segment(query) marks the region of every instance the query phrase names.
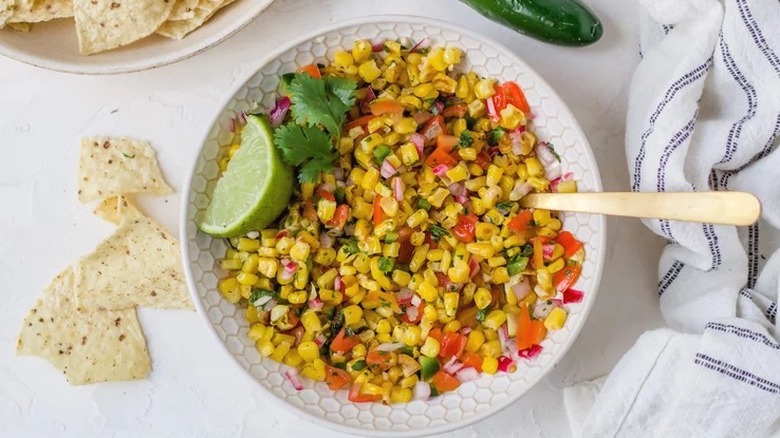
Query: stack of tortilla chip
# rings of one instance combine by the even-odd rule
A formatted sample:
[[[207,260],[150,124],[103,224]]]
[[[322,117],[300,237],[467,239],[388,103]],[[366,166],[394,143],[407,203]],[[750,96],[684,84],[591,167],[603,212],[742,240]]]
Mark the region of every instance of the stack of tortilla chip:
[[[201,26],[219,10],[236,0],[0,0],[0,28],[7,24],[11,28],[29,33],[31,23],[38,23],[60,18],[74,17],[79,44],[80,53],[86,55],[102,52],[133,43],[154,33],[178,40]]]
[[[167,194],[173,192],[163,178],[150,143],[124,138],[95,137],[82,140],[79,168],[79,200],[85,202],[103,199],[94,213],[117,226],[115,232],[98,245],[96,249],[55,277],[36,302],[24,322],[17,344],[17,354],[41,357],[63,371],[69,383],[74,385],[107,381],[142,379],[148,375],[151,365],[144,336],[136,315],[136,306],[172,309],[192,309],[181,267],[178,241],[165,229],[146,216],[127,199],[127,195],[135,193]]]

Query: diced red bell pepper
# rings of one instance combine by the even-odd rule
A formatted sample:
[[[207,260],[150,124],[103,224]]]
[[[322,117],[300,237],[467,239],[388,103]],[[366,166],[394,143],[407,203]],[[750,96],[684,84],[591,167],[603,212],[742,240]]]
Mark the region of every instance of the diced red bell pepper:
[[[455,377],[447,373],[440,369],[433,377],[431,381],[431,385],[435,387],[439,392],[444,392],[451,391],[456,389],[460,386],[461,382]]]
[[[521,211],[511,219],[510,219],[506,226],[511,230],[519,234],[524,234],[532,225],[533,219],[533,215],[531,211],[527,209]]]
[[[448,332],[443,334],[439,355],[442,358],[454,356],[459,357],[465,347],[467,341],[467,337],[457,332]]]
[[[572,287],[576,283],[580,276],[582,269],[582,264],[574,264],[566,266],[561,270],[557,272],[553,275],[553,284],[557,291],[562,292]]]
[[[467,106],[464,104],[456,104],[445,108],[442,114],[445,118],[452,118],[450,117],[462,118],[466,115],[467,111]]]
[[[574,303],[578,303],[582,301],[585,294],[581,291],[569,288],[563,292],[563,303],[565,304]]]
[[[461,361],[465,367],[471,367],[475,369],[479,372],[483,371],[482,370],[482,366],[484,359],[478,354],[470,352],[464,352],[461,358]]]
[[[447,150],[437,147],[426,159],[425,163],[429,166],[433,168],[440,165],[446,165],[450,167],[454,167],[458,163],[456,159],[450,155],[450,154]]]
[[[523,350],[529,348],[533,345],[541,343],[544,339],[547,331],[542,320],[532,320],[530,317],[530,312],[527,305],[523,304],[517,318],[516,346],[519,350]]]
[[[303,66],[298,69],[298,72],[307,74],[314,78],[318,79],[322,77],[321,74],[319,67],[315,64],[309,64],[304,66]]]
[[[580,250],[584,246],[581,242],[575,238],[571,232],[567,231],[561,231],[555,239],[555,241],[563,247],[566,258],[570,258]]]
[[[373,395],[365,394],[361,394],[360,390],[363,384],[353,383],[350,389],[348,396],[348,400],[352,402],[358,403],[369,402],[375,402],[381,400],[382,396],[378,394]]]
[[[355,335],[351,336],[346,336],[345,329],[342,328],[341,330],[333,340],[330,345],[330,349],[335,352],[347,352],[360,343],[359,337]]]
[[[500,113],[504,109],[506,108],[507,104],[505,93],[503,89],[500,85],[496,84],[495,83],[494,88],[495,94],[491,98],[496,111],[496,113]]]
[[[332,202],[335,202],[335,197],[333,193],[321,187],[317,187],[315,191],[315,195],[320,198],[325,199]]]
[[[375,349],[368,353],[366,357],[366,361],[369,365],[373,365],[378,367],[383,370],[387,369],[394,365],[397,361],[396,354],[392,352],[386,351],[382,351]]]
[[[391,114],[399,116],[403,114],[404,109],[402,105],[394,100],[384,99],[380,99],[373,102],[370,106],[371,112],[374,116],[378,116],[386,114]]]
[[[325,380],[330,390],[337,390],[342,388],[348,384],[352,381],[349,374],[344,370],[328,365],[326,365],[326,373]]]
[[[442,149],[449,153],[458,145],[460,141],[458,137],[450,135],[440,135],[437,139],[437,148]]]
[[[345,126],[346,130],[348,131],[355,127],[360,126],[366,127],[370,121],[377,116],[371,115],[366,115],[347,122]]]
[[[471,213],[467,215],[459,215],[457,223],[452,229],[454,236],[463,242],[468,243],[473,241],[475,237],[475,227],[479,220],[479,218],[475,215]]]
[[[511,104],[526,113],[530,113],[530,106],[529,106],[522,90],[518,84],[512,81],[504,82],[501,87],[507,104]]]
[[[477,156],[475,162],[478,166],[484,170],[485,170],[489,167],[490,159],[490,155],[485,151],[481,151]]]
[[[385,220],[386,216],[380,205],[381,196],[375,194],[373,202],[373,223],[375,227]]]
[[[340,229],[344,227],[350,216],[350,206],[347,204],[342,204],[337,207],[333,219],[327,222],[326,225],[332,228],[336,228]]]

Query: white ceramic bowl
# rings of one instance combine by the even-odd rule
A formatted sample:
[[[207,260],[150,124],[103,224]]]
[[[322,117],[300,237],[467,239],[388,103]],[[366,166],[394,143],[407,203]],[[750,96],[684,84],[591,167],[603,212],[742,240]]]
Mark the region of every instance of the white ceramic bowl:
[[[203,52],[230,37],[248,24],[273,2],[273,0],[242,0],[234,3],[222,9],[202,26],[180,40],[174,40],[154,34],[130,45],[113,50],[88,56],[80,55],[78,48],[78,42],[73,19],[63,19],[33,24],[33,32],[25,33],[14,31],[9,28],[0,29],[0,54],[34,66],[61,72],[97,75],[127,73],[146,70],[159,67],[185,59]]]
[[[183,257],[188,284],[199,312],[224,348],[266,393],[302,416],[328,427],[364,436],[415,436],[443,432],[467,425],[495,413],[520,397],[544,376],[563,356],[577,336],[595,300],[605,256],[605,219],[597,215],[564,214],[564,226],[585,243],[587,258],[577,288],[586,292],[583,303],[567,305],[570,315],[564,329],[553,332],[543,343],[543,353],[531,360],[521,362],[514,374],[484,375],[477,380],[463,384],[458,390],[430,400],[388,406],[380,404],[354,404],[347,401],[345,391],[331,392],[324,383],[305,382],[305,390],[298,392],[283,378],[281,365],[269,359],[263,360],[246,336],[248,326],[241,309],[223,299],[217,289],[218,278],[223,274],[215,264],[224,254],[226,244],[197,230],[195,219],[209,204],[209,196],[218,178],[218,161],[232,137],[225,129],[235,115],[256,102],[265,109],[273,105],[280,74],[293,71],[299,66],[331,57],[336,50],[351,46],[354,40],[361,38],[377,41],[402,37],[417,41],[428,37],[434,45],[450,44],[460,46],[465,52],[465,67],[485,76],[517,81],[523,88],[534,113],[533,127],[541,139],[552,142],[561,155],[564,171],[573,171],[582,191],[601,191],[601,184],[598,170],[586,138],[571,113],[549,85],[512,52],[495,42],[451,24],[417,17],[399,16],[384,16],[343,23],[305,38],[268,56],[262,68],[248,79],[228,100],[208,132],[186,187],[181,220],[181,233]]]

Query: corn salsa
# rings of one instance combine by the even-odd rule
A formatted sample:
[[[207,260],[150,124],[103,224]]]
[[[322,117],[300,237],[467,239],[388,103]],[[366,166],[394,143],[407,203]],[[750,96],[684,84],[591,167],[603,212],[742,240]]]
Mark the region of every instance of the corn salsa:
[[[292,118],[285,107],[297,104],[284,87],[301,75],[318,79],[345,78],[355,91],[340,128],[328,145],[337,158],[300,177],[287,212],[274,226],[232,239],[220,266],[228,273],[218,284],[226,300],[245,306],[249,337],[263,357],[285,364],[289,381],[300,390],[300,376],[327,383],[332,390],[346,390],[351,402],[403,403],[452,391],[483,373],[514,372],[518,361],[534,359],[547,335],[567,323],[567,304],[581,301],[583,293],[572,288],[580,275],[584,258],[583,244],[563,227],[556,212],[520,208],[517,201],[530,192],[576,192],[577,186],[572,174],[563,172],[553,146],[536,138],[532,130],[531,110],[518,83],[458,72],[463,55],[459,47],[409,47],[396,40],[376,45],[360,39],[349,49],[336,52],[330,65],[305,65],[295,75],[282,77],[282,93],[269,117],[277,125]],[[239,145],[231,146],[220,164],[223,170]]]

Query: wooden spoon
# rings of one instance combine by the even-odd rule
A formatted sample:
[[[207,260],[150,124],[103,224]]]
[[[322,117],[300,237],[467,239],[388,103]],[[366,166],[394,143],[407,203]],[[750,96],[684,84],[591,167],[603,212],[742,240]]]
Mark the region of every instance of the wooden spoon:
[[[527,195],[520,200],[520,205],[527,208],[542,208],[551,210],[602,214],[615,216],[662,219],[693,222],[744,226],[753,224],[759,219],[761,208],[759,200],[753,194],[742,192],[691,192],[669,193],[633,192],[615,192],[611,193],[544,193]]]

